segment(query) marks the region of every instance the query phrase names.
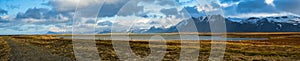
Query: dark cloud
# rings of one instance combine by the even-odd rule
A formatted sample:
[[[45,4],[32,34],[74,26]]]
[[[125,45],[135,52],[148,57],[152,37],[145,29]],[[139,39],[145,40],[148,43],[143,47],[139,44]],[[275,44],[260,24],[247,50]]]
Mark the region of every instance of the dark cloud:
[[[138,6],[138,4],[144,2],[142,3],[157,4],[162,6],[167,5],[174,6],[176,5],[176,1],[170,0],[112,0],[110,1],[105,1],[102,6],[101,9],[100,11],[99,9],[98,17],[112,17],[116,15],[123,16],[132,15],[136,15],[145,14],[145,11],[143,14],[144,8],[143,6]],[[69,11],[74,12],[76,8],[76,3],[71,0],[62,1],[58,0],[53,0],[55,1],[50,1],[47,3],[42,5],[45,5],[52,6],[54,10],[58,11],[59,12],[64,12]],[[82,1],[77,8],[77,10],[87,10],[85,11],[92,10],[96,10],[90,8],[95,8],[100,7],[103,1],[95,2],[92,1],[94,0],[88,0],[86,1]],[[90,15],[94,15],[97,13],[93,12],[86,12],[81,14],[82,15],[86,15],[86,17],[89,17],[89,13]],[[116,3],[111,3],[114,2]],[[66,3],[67,2],[69,3]]]
[[[279,10],[276,10],[273,6],[266,4],[264,0],[251,0],[253,1],[248,1],[240,2],[237,7],[236,9],[238,13],[275,13]]]
[[[1,18],[0,16],[0,23],[8,23],[9,21]]]
[[[143,12],[144,10],[144,6],[138,6],[137,4],[144,1],[140,0],[131,0],[125,4],[120,10],[117,15],[122,16],[133,15],[137,15],[139,11],[140,12]]]
[[[178,14],[178,10],[176,8],[173,8],[169,9],[162,9],[160,12],[166,15],[177,15]]]
[[[107,4],[105,3],[102,7],[99,13],[99,17],[112,17],[116,15],[119,11],[127,2],[128,1],[123,1],[125,2],[120,2],[116,4]]]
[[[294,13],[300,15],[300,3],[299,5],[300,1],[300,0],[275,0],[274,3],[277,9],[288,12]]]
[[[227,3],[238,2],[238,4],[234,4],[228,7],[224,7],[223,10],[225,14],[225,15],[232,16],[236,16],[242,14],[260,13],[267,14],[277,14],[290,15],[297,14],[295,15],[300,15],[300,6],[299,8],[300,4],[299,5],[300,1],[300,0],[292,0],[294,1],[288,0],[275,0],[271,3],[267,4],[265,1],[266,0],[221,0],[220,2],[224,4]]]
[[[97,22],[94,20],[88,20],[84,23],[89,24],[95,24]]]
[[[10,21],[1,17],[1,15],[5,15],[8,14],[8,11],[4,10],[0,8],[0,28],[6,27],[11,25],[9,25],[10,23]]]
[[[103,21],[105,22],[100,22],[96,25],[101,26],[112,26],[113,23],[109,21]]]
[[[203,12],[199,12],[196,7],[185,7],[184,10],[186,10],[192,17],[196,17],[203,16],[206,14]]]
[[[12,26],[16,24],[12,24],[12,22],[6,19],[4,19],[0,17],[0,28],[1,28]]]
[[[220,3],[232,3],[239,2],[241,0],[220,0]]]
[[[73,16],[73,15],[69,13],[71,12],[57,12],[56,10],[52,10],[45,8],[29,8],[28,10],[23,13],[18,13],[16,16],[15,20],[26,20],[28,22],[37,22],[41,24],[51,24],[61,22],[65,22],[71,20],[70,18],[74,17]]]
[[[175,6],[177,2],[173,0],[159,0],[158,4],[163,6],[166,5]]]
[[[30,8],[24,13],[18,13],[16,17],[16,19],[32,18],[35,19],[45,19],[56,18],[60,18],[59,15],[70,17],[74,16],[71,14],[69,13],[71,12],[58,12],[54,10],[52,10],[45,8]]]
[[[108,0],[104,1],[104,0],[103,1],[99,0],[86,0],[82,1],[79,3],[78,4],[72,0],[53,0],[52,2],[52,0],[47,3],[43,4],[44,5],[52,6],[54,10],[56,10],[58,12],[73,12],[77,11],[79,12],[83,12],[85,13],[80,13],[80,16],[85,17],[95,17],[95,15],[98,15],[98,17],[111,17],[116,15],[120,10],[129,0]],[[94,9],[95,10],[98,10],[95,8],[101,8],[101,10],[99,10],[99,13],[95,13]],[[135,9],[134,7],[131,8]],[[75,6],[78,5],[77,7]]]
[[[221,8],[221,7],[218,3],[214,2],[211,2],[210,5],[214,8]]]
[[[237,11],[236,13],[236,8],[238,7],[235,6],[232,6],[224,8],[223,7],[224,15],[238,15]]]
[[[5,10],[0,8],[0,15],[7,14],[8,14],[8,11]]]
[[[86,17],[84,18],[92,17],[96,17],[98,14],[99,10],[101,7],[101,5],[103,5],[104,0],[83,0],[79,2],[78,2],[71,0],[51,0],[47,3],[46,3],[42,5],[47,5],[53,7],[53,10],[57,12],[70,12],[68,13],[72,12],[71,13],[77,12],[76,13],[81,15],[76,15],[76,17]],[[108,2],[114,1],[116,0],[111,0]]]
[[[104,4],[99,14],[101,14],[98,16],[102,17],[106,17],[109,16],[107,17],[113,16],[117,14],[119,16],[135,15],[144,15],[148,12],[144,12],[144,8],[146,7],[142,6],[144,5],[139,3],[156,4],[162,6],[168,5],[170,6],[174,6],[176,5],[176,1],[170,0],[129,0],[127,1],[120,2],[116,4]],[[141,5],[139,7],[138,3],[139,4]]]
[[[45,8],[32,8],[28,9],[25,13],[18,13],[16,17],[18,19],[31,18],[37,19],[48,18],[48,17],[53,15],[54,13],[55,15],[55,12],[50,12],[50,10]],[[51,13],[52,15],[50,15]]]
[[[281,13],[282,11],[277,9],[277,8],[271,5],[266,3],[265,0],[243,0],[245,1],[240,1],[239,4],[237,4],[227,7],[223,8],[223,10],[226,17],[226,15],[229,16],[234,16],[242,14],[246,14],[257,13],[262,13],[266,14],[271,13],[269,14],[274,13]],[[236,0],[229,0],[230,2],[234,1],[238,1]],[[222,0],[225,1],[227,0]]]

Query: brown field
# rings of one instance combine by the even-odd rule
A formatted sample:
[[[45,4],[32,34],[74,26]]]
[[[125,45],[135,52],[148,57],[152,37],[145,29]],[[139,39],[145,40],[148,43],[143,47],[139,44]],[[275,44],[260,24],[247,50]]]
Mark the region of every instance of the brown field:
[[[2,39],[4,38],[0,37],[0,49],[1,47],[0,52],[0,59],[1,61],[5,61],[9,60],[10,56],[10,50],[11,50],[7,42]]]
[[[278,33],[272,32],[274,33],[228,33],[226,37],[232,37],[241,38],[239,37],[248,38],[269,38],[269,40],[255,40],[233,41],[226,41],[226,51],[223,60],[226,61],[281,61],[285,60],[290,61],[300,61],[300,33],[294,32],[285,33],[281,32],[282,33]],[[40,61],[40,60],[47,61],[51,61],[55,60],[62,61],[71,61],[75,60],[75,56],[74,56],[72,48],[73,48],[72,44],[72,40],[68,39],[64,39],[56,38],[57,35],[28,35],[24,36],[1,36],[0,41],[1,45],[0,46],[2,48],[0,51],[1,52],[0,59],[7,60],[7,59],[14,60],[18,59],[23,60],[29,60],[34,59]],[[209,40],[205,40],[199,41],[201,46],[185,46],[181,47],[181,42],[177,40],[167,40],[167,52],[163,60],[166,61],[179,61],[180,52],[182,48],[192,48],[200,50],[199,57],[199,61],[207,61],[209,57],[212,43],[214,43]],[[120,61],[116,54],[112,46],[111,40],[97,40],[96,43],[101,59],[107,61]],[[134,53],[141,57],[147,57],[151,52],[148,41],[130,41],[131,47]],[[27,53],[31,53],[33,52],[37,52],[41,55],[39,59],[36,59],[36,55],[32,56],[32,54],[24,55],[25,57],[17,56]],[[20,52],[16,49],[22,45],[25,52]],[[198,35],[211,35],[208,33],[201,33]],[[29,48],[31,50],[25,50]],[[117,41],[120,42],[125,42],[123,41]],[[197,43],[196,41],[192,43]],[[155,48],[160,48],[159,46]],[[23,49],[18,49],[22,51]],[[14,53],[19,52],[19,54]],[[35,58],[30,58],[34,56]],[[159,43],[161,42],[156,42]]]

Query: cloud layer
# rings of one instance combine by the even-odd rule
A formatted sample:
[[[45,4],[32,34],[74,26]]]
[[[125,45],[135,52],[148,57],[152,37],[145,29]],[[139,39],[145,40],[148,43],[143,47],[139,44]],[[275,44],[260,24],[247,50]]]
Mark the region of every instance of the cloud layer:
[[[226,16],[230,17],[231,16],[237,17],[241,15],[249,15],[248,17],[254,16],[256,17],[274,15],[282,15],[280,16],[287,15],[298,15],[300,14],[299,9],[300,7],[298,7],[300,2],[299,0],[290,1],[286,0],[221,0],[221,4],[223,7],[223,8],[225,15]],[[251,15],[254,14],[265,14],[263,15],[255,15]]]
[[[83,30],[83,32],[91,33],[95,32],[97,33],[106,32],[110,31],[112,26],[114,27],[115,32],[129,32],[135,30],[143,31],[144,29],[148,29],[152,27],[161,28],[167,28],[176,24],[191,17],[196,17],[208,15],[222,14],[223,12],[225,17],[239,17],[243,18],[250,17],[280,16],[287,15],[300,15],[299,7],[300,0],[236,0],[211,0],[207,1],[203,0],[45,0],[46,2],[38,4],[31,4],[34,5],[41,5],[39,6],[31,7],[26,10],[22,10],[17,8],[8,10],[6,9],[0,8],[0,28],[1,32],[0,34],[7,31],[11,31],[11,33],[4,33],[7,34],[24,34],[28,33],[31,34],[35,32],[37,33],[58,32],[72,32],[73,20],[73,16],[81,10],[85,13],[80,14],[81,17],[79,23],[84,24],[79,26],[81,28],[77,30]],[[100,8],[99,13],[95,13],[96,8]],[[95,28],[95,30],[85,30],[88,29],[92,29]],[[40,7],[45,6],[49,7],[51,8]],[[13,13],[18,13],[16,14],[10,14]],[[17,3],[13,5],[18,5]],[[21,12],[14,12],[19,11]]]
[[[8,11],[4,10],[5,9],[0,9],[0,15],[8,14]]]

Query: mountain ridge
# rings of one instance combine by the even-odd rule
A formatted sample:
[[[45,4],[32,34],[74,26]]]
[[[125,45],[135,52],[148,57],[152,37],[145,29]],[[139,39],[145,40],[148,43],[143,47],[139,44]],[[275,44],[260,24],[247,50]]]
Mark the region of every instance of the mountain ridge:
[[[234,20],[229,18],[225,18],[225,21],[227,32],[300,32],[300,17],[294,16],[276,16],[272,17],[251,17],[244,19],[240,19],[240,21],[234,21]],[[194,17],[186,21],[193,21],[196,25],[198,32],[211,32],[210,27],[208,16],[201,16],[203,17],[194,18]],[[159,31],[163,33],[166,32],[177,32],[179,31],[173,28],[178,26],[180,27],[184,27],[184,25],[178,25],[183,23],[184,22],[180,22],[180,23],[176,25],[171,27],[172,28],[164,29],[165,30],[174,30],[172,31]],[[156,29],[151,28],[152,29],[148,29],[150,30],[143,33],[150,33],[154,32],[151,30],[161,29],[163,28],[154,28]]]
[[[218,15],[221,17],[222,17],[225,19],[226,29],[227,32],[300,32],[300,17],[296,16],[280,16],[262,17],[258,17],[240,18],[224,18],[225,17]],[[178,32],[178,27],[185,27],[189,22],[191,25],[192,21],[196,26],[198,32],[211,32],[210,25],[209,21],[210,22],[214,22],[212,21],[210,21],[209,16],[201,16],[196,18],[194,17],[189,18],[191,19],[181,21],[176,25],[174,25],[168,28],[151,27],[148,29],[136,29],[129,32],[136,33],[167,33]],[[50,31],[46,34],[56,34],[73,33],[71,32],[56,32]],[[101,32],[97,32],[95,33],[99,34],[111,33],[111,30],[106,30]]]

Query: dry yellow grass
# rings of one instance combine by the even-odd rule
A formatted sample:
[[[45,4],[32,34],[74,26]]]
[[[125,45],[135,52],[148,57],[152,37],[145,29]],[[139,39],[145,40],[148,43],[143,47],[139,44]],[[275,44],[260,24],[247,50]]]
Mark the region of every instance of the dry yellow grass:
[[[10,58],[10,53],[11,49],[6,41],[5,42],[1,36],[0,38],[0,49],[1,47],[0,52],[0,61],[8,61]]]
[[[295,61],[300,60],[300,40],[299,33],[262,33],[264,34],[256,33],[231,33],[226,36],[239,37],[266,37],[271,39],[269,40],[259,40],[237,41],[230,41],[226,42],[227,46],[226,45],[226,50],[224,58],[225,61],[254,61],[252,60],[261,61],[283,61],[281,60]],[[28,44],[40,47],[49,49],[53,54],[59,55],[72,58],[73,59],[75,59],[72,48],[73,48],[72,44],[72,40],[68,39],[59,39],[52,36],[46,35],[48,36],[12,36],[13,40],[23,41]],[[112,41],[110,40],[97,40],[96,42],[99,52],[99,54],[103,60],[118,61],[119,59],[116,54],[113,47],[112,46]],[[181,47],[181,42],[177,40],[169,40],[171,41],[167,41],[167,53],[164,58],[164,60],[168,60],[175,61],[179,59],[181,49],[183,48],[192,48],[190,47],[186,46]],[[150,50],[148,41],[130,41],[130,44],[132,49],[134,53],[141,57],[145,57],[149,55],[151,51]],[[211,45],[211,41],[209,40],[202,40],[204,41],[193,42],[191,43],[196,43],[200,42],[200,46],[193,46],[191,47],[193,48],[198,49],[200,50],[199,57],[199,61],[207,61],[210,53]],[[117,41],[120,42],[125,42],[123,41]],[[159,43],[161,42],[156,42]]]

